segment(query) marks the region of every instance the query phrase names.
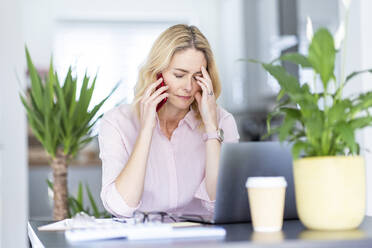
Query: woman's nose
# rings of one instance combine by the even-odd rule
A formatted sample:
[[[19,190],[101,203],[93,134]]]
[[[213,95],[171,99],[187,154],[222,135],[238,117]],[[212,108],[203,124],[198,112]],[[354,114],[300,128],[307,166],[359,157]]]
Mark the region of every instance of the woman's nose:
[[[193,80],[196,80],[192,77],[190,78],[188,78],[186,84],[185,82],[184,89],[187,91],[191,91],[192,89]]]

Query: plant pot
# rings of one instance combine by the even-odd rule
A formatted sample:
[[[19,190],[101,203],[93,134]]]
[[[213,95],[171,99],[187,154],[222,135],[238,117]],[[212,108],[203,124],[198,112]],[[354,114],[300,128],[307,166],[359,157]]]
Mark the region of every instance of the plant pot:
[[[365,167],[363,158],[358,156],[336,156],[334,157],[314,157],[299,159],[294,161],[294,176],[295,192],[298,215],[302,223],[309,229],[322,230],[343,230],[357,228],[363,220],[365,215],[365,206],[366,202],[365,197],[366,191]]]

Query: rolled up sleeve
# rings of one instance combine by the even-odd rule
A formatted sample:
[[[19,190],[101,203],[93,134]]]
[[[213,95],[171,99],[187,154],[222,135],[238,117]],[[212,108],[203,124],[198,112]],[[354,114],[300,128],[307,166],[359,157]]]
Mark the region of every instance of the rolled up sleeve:
[[[211,200],[206,190],[206,187],[205,178],[204,178],[198,188],[194,196],[196,198],[200,199],[203,207],[208,211],[213,213],[214,211],[215,204],[215,200]]]
[[[113,215],[119,217],[131,217],[134,211],[140,208],[141,202],[134,208],[127,205],[127,204],[119,193],[115,185],[115,181],[129,159],[129,155],[118,129],[110,121],[103,118],[100,124],[98,139],[99,140],[100,156],[102,163],[102,187],[100,196],[105,209]]]
[[[219,128],[220,128],[224,130],[224,142],[229,143],[238,143],[240,138],[235,120],[233,116],[229,113],[228,113],[220,119],[219,124]],[[197,189],[197,190],[194,196],[196,198],[200,199],[203,207],[208,211],[210,212],[214,212],[215,206],[215,200],[210,199],[206,189],[206,185],[205,176]]]
[[[238,143],[240,138],[235,120],[233,116],[230,113],[220,120],[219,125],[220,128],[223,129],[224,133],[224,142],[227,143]]]

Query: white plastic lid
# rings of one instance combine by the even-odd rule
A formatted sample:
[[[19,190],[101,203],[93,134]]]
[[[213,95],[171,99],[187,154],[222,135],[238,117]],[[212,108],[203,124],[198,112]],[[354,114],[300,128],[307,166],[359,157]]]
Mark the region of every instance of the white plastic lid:
[[[277,177],[248,177],[248,178],[246,182],[246,187],[255,188],[259,188],[266,187],[264,188],[271,187],[287,187],[287,183],[285,178],[281,176]]]

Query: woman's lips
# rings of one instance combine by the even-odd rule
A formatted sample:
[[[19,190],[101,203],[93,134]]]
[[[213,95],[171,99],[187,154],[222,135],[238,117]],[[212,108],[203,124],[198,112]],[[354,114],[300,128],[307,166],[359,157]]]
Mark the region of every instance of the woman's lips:
[[[178,97],[184,100],[190,100],[191,98],[191,96],[181,96],[177,95]]]

